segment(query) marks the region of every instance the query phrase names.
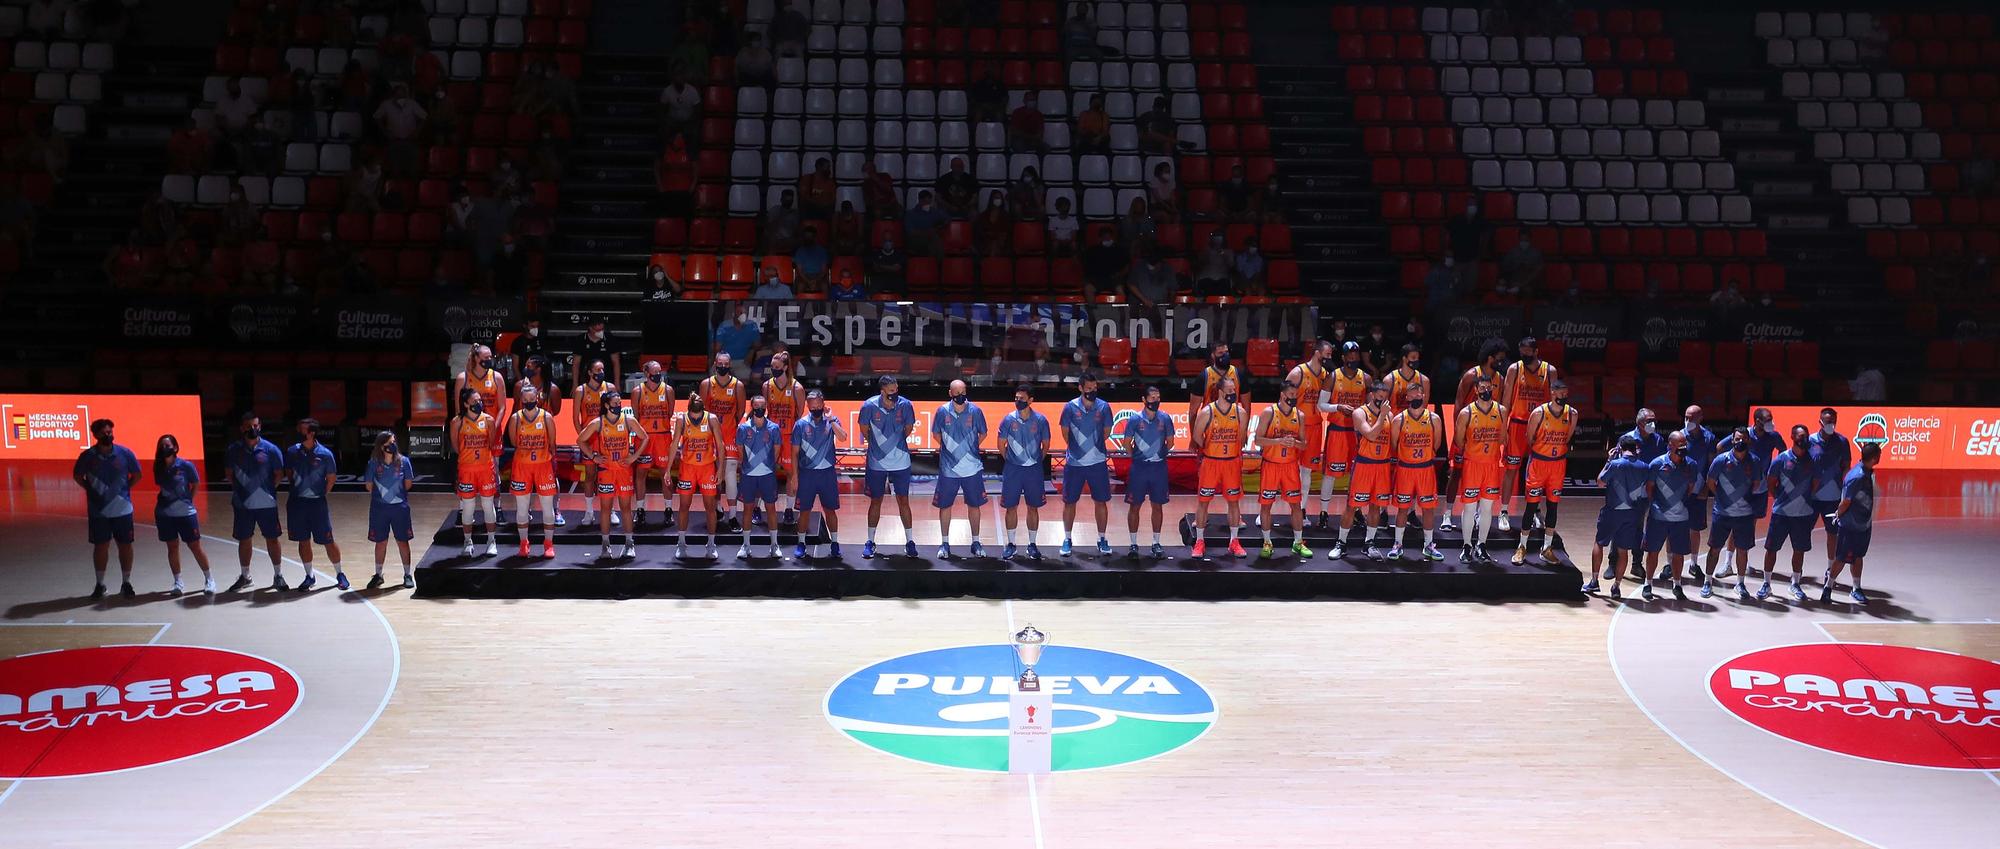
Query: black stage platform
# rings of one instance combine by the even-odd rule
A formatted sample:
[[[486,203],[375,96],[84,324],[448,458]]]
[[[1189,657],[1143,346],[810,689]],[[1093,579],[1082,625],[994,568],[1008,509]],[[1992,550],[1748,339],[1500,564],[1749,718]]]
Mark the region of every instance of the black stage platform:
[[[1204,600],[1354,598],[1393,600],[1436,599],[1575,600],[1583,578],[1557,545],[1555,562],[1544,563],[1535,552],[1519,567],[1508,562],[1518,536],[1496,532],[1487,544],[1496,564],[1463,564],[1457,531],[1437,535],[1444,561],[1421,560],[1421,531],[1405,527],[1404,560],[1373,561],[1352,541],[1343,561],[1326,558],[1332,536],[1308,527],[1305,540],[1316,556],[1303,562],[1289,551],[1289,526],[1277,535],[1278,550],[1269,561],[1257,557],[1262,534],[1248,525],[1240,532],[1247,556],[1235,559],[1226,552],[1227,522],[1221,515],[1209,518],[1207,558],[1190,558],[1185,544],[1169,547],[1166,558],[1128,557],[1121,543],[1108,558],[1096,554],[1095,539],[1077,539],[1076,554],[1061,558],[1055,545],[1042,546],[1044,560],[998,558],[1002,546],[987,543],[987,557],[972,559],[965,544],[955,545],[953,560],[936,559],[936,542],[918,544],[921,558],[904,557],[900,530],[875,560],[862,559],[860,543],[843,543],[843,557],[789,558],[796,536],[784,527],[778,557],[735,558],[742,534],[724,532],[717,540],[719,558],[706,558],[701,515],[688,536],[688,559],[674,559],[675,534],[654,512],[638,530],[636,558],[601,560],[596,526],[580,527],[581,511],[564,511],[569,524],[558,530],[556,559],[521,558],[511,525],[499,532],[499,555],[463,558],[455,513],[445,520],[416,569],[419,596],[524,598],[555,597],[623,598],[640,596],[825,598],[859,596],[904,598],[973,597],[1033,599],[1068,598],[1127,598]],[[753,528],[753,555],[766,549],[764,529]],[[1191,514],[1179,522],[1183,543],[1191,532]],[[613,527],[613,544],[623,546],[623,527]],[[857,515],[845,518],[850,525],[861,525]]]

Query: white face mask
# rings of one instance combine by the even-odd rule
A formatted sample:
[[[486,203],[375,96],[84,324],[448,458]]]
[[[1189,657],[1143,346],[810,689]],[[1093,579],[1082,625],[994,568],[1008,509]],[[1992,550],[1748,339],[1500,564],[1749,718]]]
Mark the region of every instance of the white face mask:
[[[1832,423],[1821,423],[1821,433],[1827,435],[1832,435],[1835,431],[1835,425]]]
[[[526,330],[526,334],[531,338],[538,337],[539,333],[539,327],[531,327]]]

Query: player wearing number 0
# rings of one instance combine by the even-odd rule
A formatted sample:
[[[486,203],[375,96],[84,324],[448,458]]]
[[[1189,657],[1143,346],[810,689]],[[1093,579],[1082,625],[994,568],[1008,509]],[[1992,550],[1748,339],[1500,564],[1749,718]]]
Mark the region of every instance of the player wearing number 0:
[[[845,442],[848,438],[840,418],[827,414],[823,393],[816,388],[806,392],[807,413],[793,425],[794,466],[796,473],[790,484],[794,501],[801,511],[797,528],[799,536],[793,559],[804,560],[808,555],[806,541],[811,531],[811,520],[816,502],[823,518],[831,556],[840,557],[840,547],[837,540],[838,480],[835,452],[836,442]]]
[[[1835,582],[1840,576],[1843,567],[1851,567],[1852,575],[1850,599],[1855,603],[1864,605],[1869,602],[1861,587],[1862,571],[1872,536],[1872,519],[1874,503],[1874,469],[1880,462],[1881,448],[1879,443],[1864,444],[1860,452],[1860,462],[1844,476],[1842,483],[1841,498],[1836,509],[1833,532],[1835,537],[1831,544],[1833,561],[1823,580],[1822,603],[1830,603]]]
[[[1239,537],[1241,519],[1242,467],[1241,455],[1248,431],[1249,410],[1239,403],[1234,379],[1224,379],[1220,385],[1220,395],[1216,400],[1203,406],[1196,414],[1191,426],[1191,447],[1200,455],[1197,503],[1193,526],[1195,537],[1191,552],[1194,557],[1204,557],[1206,552],[1205,537],[1209,503],[1219,494],[1226,502],[1229,532],[1228,552],[1236,558],[1245,556]]]
[[[1304,544],[1304,519],[1302,503],[1301,463],[1306,449],[1304,434],[1307,428],[1304,411],[1297,406],[1301,385],[1289,377],[1283,385],[1279,403],[1268,408],[1257,435],[1257,443],[1261,451],[1259,506],[1259,523],[1262,533],[1261,559],[1271,559],[1274,551],[1271,513],[1274,502],[1282,499],[1289,504],[1293,537],[1292,552],[1300,558],[1310,558],[1314,555]]]
[[[286,467],[290,477],[291,490],[287,502],[287,523],[290,528],[289,538],[298,545],[299,559],[305,568],[305,577],[297,588],[301,592],[308,592],[317,580],[313,565],[312,543],[317,543],[324,548],[335,571],[337,586],[344,591],[351,586],[341,567],[341,552],[334,540],[327,500],[336,478],[335,456],[318,439],[320,425],[315,419],[307,418],[299,421],[298,428],[302,441],[286,450]],[[490,494],[485,501],[488,519],[496,524]],[[472,409],[478,409],[482,403],[475,398]],[[489,555],[493,538],[489,529]]]
[[[601,416],[602,396],[616,387],[606,379],[605,363],[600,360],[588,363],[585,380],[574,389],[573,406],[573,425],[580,434]],[[585,509],[581,520],[584,525],[596,524],[598,516],[597,467],[589,458],[591,454],[586,449],[581,467],[579,484],[585,495]],[[620,525],[620,516],[614,512],[610,517],[610,525]]]
[[[776,557],[778,548],[778,523],[774,514],[780,491],[778,484],[778,455],[781,445],[780,428],[769,416],[767,399],[762,395],[752,397],[750,404],[750,416],[738,426],[737,444],[741,453],[741,480],[738,488],[755,526],[757,504],[763,504],[762,522],[770,535],[769,557]],[[740,560],[750,557],[749,544],[750,533],[746,527],[737,555]]]
[[[615,511],[622,505],[628,512],[633,508],[635,475],[641,447],[646,444],[646,431],[623,407],[617,389],[607,389],[599,398],[600,415],[578,434],[579,450],[598,467],[596,499],[600,501],[599,526],[601,542],[600,558],[614,557],[610,529]],[[630,559],[636,556],[636,541],[632,524],[625,525],[625,543],[621,557]],[[681,485],[686,483],[685,466]]]
[[[1510,531],[1509,511],[1520,470],[1530,450],[1531,443],[1527,426],[1530,414],[1553,397],[1552,387],[1558,379],[1557,371],[1553,365],[1539,359],[1537,340],[1532,336],[1522,338],[1518,344],[1519,359],[1508,366],[1500,395],[1500,401],[1510,412],[1504,459],[1506,470],[1502,485],[1498,530]]]
[[[1366,405],[1373,378],[1361,368],[1362,353],[1359,343],[1348,341],[1341,347],[1342,365],[1330,373],[1318,396],[1316,405],[1327,421],[1322,450],[1324,465],[1320,488],[1318,526],[1331,531],[1337,540],[1329,556],[1337,560],[1345,553],[1339,528],[1347,515],[1359,509],[1352,497],[1354,489],[1351,485],[1340,509],[1329,514],[1336,477],[1349,473],[1358,446],[1353,410]],[[1365,526],[1365,519],[1358,523]]]
[[[1686,600],[1681,577],[1682,559],[1692,553],[1688,516],[1691,502],[1702,475],[1687,453],[1687,437],[1679,430],[1669,433],[1667,453],[1650,462],[1650,478],[1647,485],[1649,508],[1644,531],[1647,579],[1642,583],[1642,596],[1650,602],[1653,598],[1652,586],[1655,580],[1668,580],[1676,599]],[[1667,552],[1666,564],[1661,566],[1659,555],[1663,547]]]
[[[1503,471],[1502,456],[1505,424],[1508,414],[1506,408],[1493,400],[1495,388],[1491,374],[1481,374],[1476,378],[1471,403],[1458,409],[1454,426],[1453,452],[1454,478],[1460,488],[1459,502],[1463,509],[1464,545],[1461,562],[1484,562],[1492,560],[1482,546],[1489,527],[1487,511],[1498,502]]]
[[[1568,387],[1562,379],[1550,382],[1552,400],[1538,407],[1529,416],[1527,425],[1528,455],[1523,527],[1512,562],[1519,564],[1524,563],[1534,535],[1538,530],[1542,535],[1541,557],[1545,561],[1552,561],[1557,537],[1556,526],[1571,444],[1579,416],[1577,409],[1568,406]],[[1511,469],[1503,469],[1503,493],[1513,476]],[[1546,516],[1537,516],[1545,503]]]
[[[91,599],[102,599],[106,591],[104,582],[112,543],[116,543],[122,575],[121,595],[127,599],[137,597],[131,581],[134,558],[133,506],[130,497],[131,486],[142,478],[142,473],[135,455],[129,449],[115,443],[115,425],[110,419],[97,419],[90,423],[93,445],[80,453],[73,467],[73,479],[85,490],[88,513],[88,538],[92,545],[96,584]]]
[[[1396,538],[1387,554],[1389,560],[1401,559],[1401,519],[1412,508],[1417,512],[1424,537],[1423,558],[1434,561],[1444,559],[1435,544],[1437,501],[1437,483],[1436,466],[1440,453],[1444,448],[1444,426],[1440,417],[1426,406],[1422,387],[1413,382],[1405,382],[1405,409],[1389,422],[1389,440],[1395,460],[1392,476],[1394,482]]]
[[[636,469],[638,474],[634,524],[644,521],[647,506],[651,498],[649,480],[656,471],[660,479],[660,509],[665,518],[665,526],[672,527],[674,520],[670,494],[674,487],[671,459],[672,421],[676,407],[675,392],[658,361],[649,360],[643,364],[644,379],[635,390],[632,398],[634,415],[648,436]]]
[[[976,558],[985,556],[981,536],[981,512],[986,500],[984,488],[981,446],[989,429],[982,409],[968,401],[966,382],[954,379],[949,386],[949,400],[933,413],[931,432],[939,447],[939,473],[933,503],[939,512],[940,534],[939,559],[951,559],[950,536],[952,508],[961,495],[965,501],[972,540],[971,555]]]
[[[791,374],[791,355],[783,350],[772,355],[770,368],[772,376],[763,383],[763,394],[766,398],[770,419],[780,427],[780,450],[778,454],[778,470],[780,490],[780,507],[784,512],[780,524],[795,524],[797,519],[793,504],[789,494],[789,484],[796,473],[794,466],[793,427],[806,408],[806,391]]]
[[[456,487],[460,501],[460,526],[463,538],[461,555],[469,558],[475,555],[475,517],[481,510],[488,525],[486,556],[497,555],[497,546],[494,534],[497,523],[495,500],[497,493],[497,455],[500,442],[499,425],[485,411],[483,402],[470,387],[461,391],[461,415],[452,419],[448,427],[453,452],[458,458]]]
[[[556,440],[556,426],[551,414],[541,407],[541,391],[536,385],[524,382],[519,388],[520,409],[511,416],[507,426],[509,438],[515,447],[510,470],[510,488],[514,496],[516,525],[519,538],[519,556],[528,557],[531,553],[529,532],[530,498],[539,498],[543,517],[542,528],[543,540],[541,556],[550,560],[555,554],[550,524],[557,514],[556,503],[557,485],[554,466],[554,448]]]
[[[1130,458],[1126,494],[1128,505],[1129,556],[1137,558],[1141,504],[1150,501],[1152,505],[1152,545],[1149,553],[1155,558],[1163,558],[1165,554],[1161,540],[1165,506],[1169,501],[1169,479],[1166,460],[1176,438],[1176,426],[1171,415],[1160,411],[1161,393],[1157,386],[1148,386],[1145,391],[1143,412],[1124,419],[1124,429],[1119,437]]]

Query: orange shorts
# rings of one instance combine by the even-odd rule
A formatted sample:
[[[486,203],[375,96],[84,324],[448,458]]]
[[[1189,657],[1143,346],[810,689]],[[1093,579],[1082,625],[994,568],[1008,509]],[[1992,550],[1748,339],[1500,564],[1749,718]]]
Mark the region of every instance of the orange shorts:
[[[557,483],[553,463],[516,463],[510,471],[510,491],[517,495],[527,495],[530,491],[539,496],[551,496],[557,494]]]
[[[1267,462],[1261,467],[1259,502],[1263,504],[1269,504],[1282,500],[1293,505],[1300,505],[1302,498],[1301,465],[1296,463],[1278,464]]]
[[[666,470],[672,466],[671,450],[673,441],[670,433],[649,433],[646,444],[642,449],[639,461],[640,468],[646,468]]]
[[[599,497],[628,496],[634,494],[634,480],[633,467],[624,463],[612,463],[599,467],[596,479],[596,489]]]
[[[496,468],[490,463],[475,464],[463,464],[458,467],[457,491],[461,499],[470,499],[478,497],[492,497],[497,494],[498,484]]]
[[[795,448],[790,438],[786,436],[781,441],[776,459],[777,473],[781,479],[790,480],[794,474],[794,468],[796,461]]]
[[[1322,453],[1325,445],[1326,427],[1323,421],[1310,420],[1305,423],[1303,435],[1306,443],[1301,455],[1301,468],[1315,470],[1320,469],[1324,461]]]
[[[1555,504],[1560,502],[1567,464],[1567,460],[1546,460],[1539,458],[1531,458],[1527,466],[1527,479],[1525,492],[1526,500],[1531,503],[1545,500]]]
[[[1242,460],[1240,456],[1233,459],[1202,458],[1199,464],[1198,501],[1205,503],[1220,494],[1226,501],[1239,501],[1242,493]]]
[[[1395,503],[1398,508],[1408,507],[1414,504],[1424,507],[1434,506],[1438,501],[1436,471],[1432,466],[1410,467],[1398,463],[1394,465],[1393,475]]]
[[[1529,444],[1526,420],[1510,420],[1506,427],[1503,453],[1505,465],[1510,468],[1520,468],[1528,453]]]
[[[1459,475],[1458,496],[1461,503],[1476,500],[1498,501],[1500,495],[1500,487],[1505,473],[1499,457],[1488,459],[1466,459]]]
[[[1370,504],[1389,505],[1393,495],[1391,483],[1391,465],[1388,461],[1372,462],[1362,461],[1354,463],[1348,487],[1349,502],[1357,506]]]
[[[1351,429],[1340,429],[1329,426],[1324,438],[1323,448],[1324,452],[1325,473],[1338,475],[1348,472],[1350,464],[1354,461],[1358,438],[1358,434]]]
[[[712,464],[696,465],[683,463],[680,469],[676,488],[679,493],[692,494],[698,490],[702,495],[712,497],[718,493],[719,481],[716,465]]]
[[[741,456],[740,449],[737,443],[737,429],[733,426],[722,427],[721,438],[723,445],[722,457],[729,461],[739,461]]]

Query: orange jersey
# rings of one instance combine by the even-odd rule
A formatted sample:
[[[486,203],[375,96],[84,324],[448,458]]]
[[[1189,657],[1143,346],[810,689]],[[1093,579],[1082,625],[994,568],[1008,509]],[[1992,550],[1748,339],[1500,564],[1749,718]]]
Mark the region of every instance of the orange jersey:
[[[743,383],[732,376],[724,383],[724,378],[712,377],[705,379],[702,384],[701,393],[706,411],[720,420],[721,436],[724,443],[734,444],[736,427],[745,413],[745,388]]]
[[[1365,405],[1370,378],[1366,373],[1357,369],[1353,375],[1348,375],[1344,369],[1336,369],[1329,373],[1329,381],[1324,388],[1330,389],[1330,402],[1337,405],[1342,404],[1357,408]],[[1336,413],[1329,414],[1328,419],[1332,426],[1343,429],[1353,429],[1352,414]]]
[[[1525,422],[1532,409],[1551,400],[1551,384],[1553,380],[1553,368],[1545,361],[1538,361],[1536,368],[1532,370],[1520,366],[1515,380],[1513,394],[1501,400],[1509,408],[1512,421]]]
[[[797,391],[799,386],[796,380],[787,379],[782,387],[776,377],[766,381],[763,388],[763,394],[766,399],[768,419],[779,425],[781,438],[789,439],[792,428],[798,419],[804,415],[804,411],[800,403]]]
[[[1427,466],[1435,460],[1439,442],[1439,426],[1427,410],[1417,414],[1401,413],[1401,420],[1394,424],[1395,430],[1393,447],[1397,464],[1407,467]]]
[[[626,464],[637,451],[636,432],[633,427],[632,417],[620,414],[615,420],[599,419],[600,425],[597,435],[598,452],[613,464]]]
[[[459,416],[456,424],[459,441],[459,466],[482,466],[492,464],[494,448],[499,441],[496,424],[492,416],[482,413],[477,419]]]
[[[1304,411],[1306,422],[1315,424],[1321,421],[1322,416],[1317,407],[1320,392],[1325,387],[1330,376],[1330,371],[1322,367],[1316,369],[1308,362],[1300,365],[1296,371],[1300,375],[1299,390],[1300,407]]]
[[[537,465],[552,463],[555,428],[550,415],[545,411],[538,409],[532,421],[528,417],[526,411],[514,415],[518,425],[515,458],[516,464]]]
[[[1406,374],[1404,369],[1399,368],[1390,372],[1386,380],[1389,393],[1389,399],[1392,404],[1400,404],[1407,398],[1407,390],[1412,387],[1417,387],[1421,388],[1424,383],[1424,377],[1420,371],[1412,371]],[[1427,389],[1424,393],[1427,404],[1431,399]]]
[[[591,421],[600,417],[602,408],[601,396],[604,391],[611,388],[611,384],[603,382],[593,384],[586,379],[578,394],[577,402],[582,421],[587,425]]]
[[[1202,456],[1210,459],[1230,460],[1240,457],[1245,437],[1245,425],[1243,411],[1240,405],[1232,405],[1223,409],[1211,403],[1208,408],[1209,418],[1203,436]]]
[[[1288,416],[1280,405],[1273,405],[1268,409],[1262,430],[1262,436],[1269,438],[1291,437],[1303,441],[1306,423],[1303,410],[1296,406]],[[1271,445],[1262,448],[1263,461],[1270,464],[1295,465],[1300,461],[1302,448],[1289,445]]]
[[[643,382],[634,390],[633,397],[634,412],[643,428],[650,434],[666,434],[670,427],[675,405],[672,388],[664,379],[655,386],[651,381]]]
[[[504,383],[498,372],[487,368],[484,379],[473,377],[469,368],[465,373],[465,386],[473,389],[484,404],[487,411],[492,412],[500,411]]]
[[[1542,407],[1542,420],[1531,441],[1531,452],[1536,458],[1553,461],[1566,458],[1578,417],[1575,408],[1564,406],[1561,415],[1557,415],[1555,403],[1551,402]]]
[[[712,467],[716,464],[723,441],[719,431],[726,425],[713,414],[704,414],[699,422],[694,422],[689,414],[684,413],[678,418],[681,462],[684,468],[697,467]]]
[[[1232,364],[1226,370],[1218,372],[1212,364],[1204,369],[1202,396],[1204,403],[1211,403],[1219,398],[1219,387],[1224,379],[1230,379],[1235,380],[1240,392],[1243,385],[1242,377],[1236,366]]]
[[[1390,437],[1385,426],[1375,431],[1374,435],[1360,440],[1358,448],[1358,460],[1372,462],[1384,462],[1389,459],[1391,451]],[[1391,412],[1377,413],[1372,406],[1364,406],[1359,409],[1367,418],[1367,423],[1373,428],[1385,418],[1396,414]]]
[[[1468,463],[1496,463],[1500,461],[1505,435],[1500,406],[1489,403],[1483,411],[1479,402],[1475,402],[1466,408],[1467,418],[1462,452]]]

